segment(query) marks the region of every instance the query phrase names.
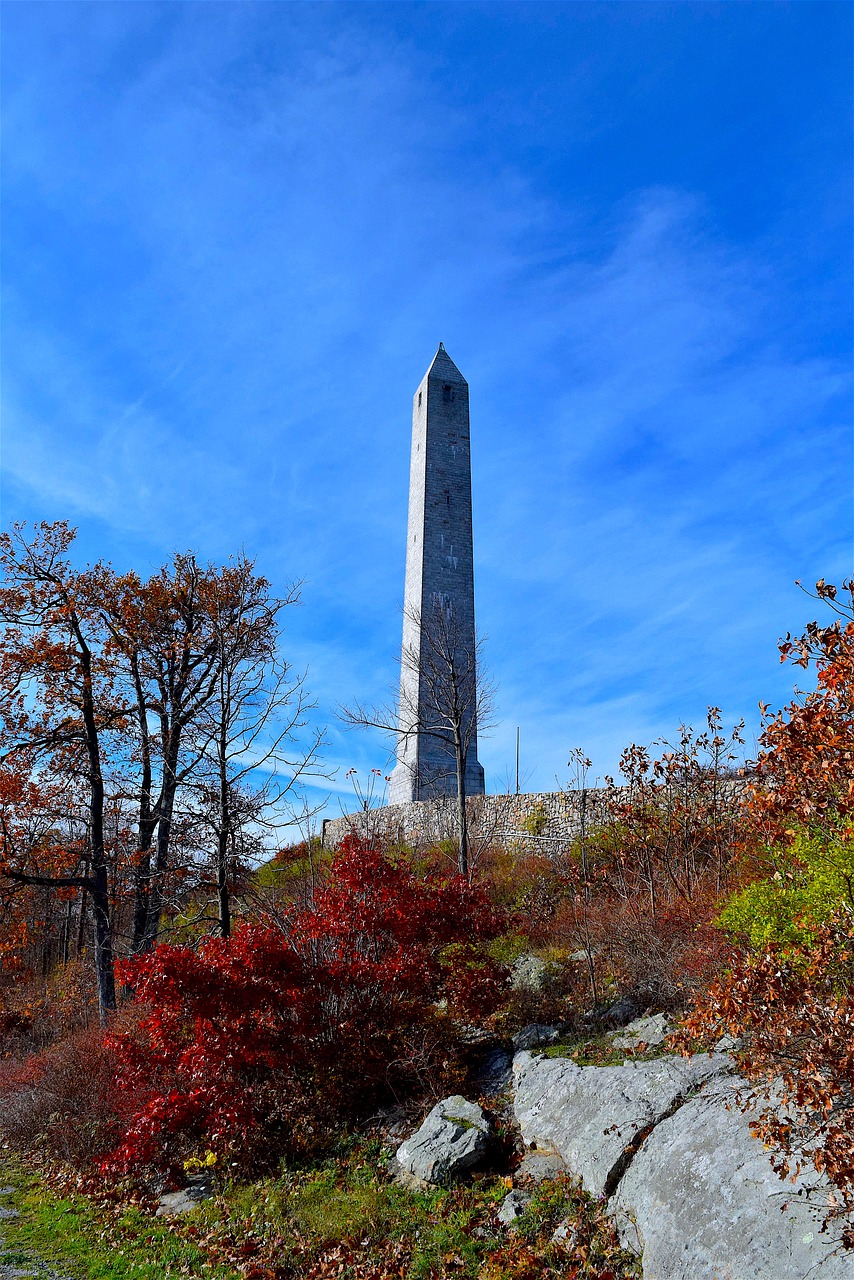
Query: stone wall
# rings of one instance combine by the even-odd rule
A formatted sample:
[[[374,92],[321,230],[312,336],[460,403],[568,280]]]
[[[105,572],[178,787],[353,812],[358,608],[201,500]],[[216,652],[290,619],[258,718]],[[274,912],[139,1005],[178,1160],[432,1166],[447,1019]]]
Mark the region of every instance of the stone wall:
[[[475,848],[494,842],[547,853],[559,853],[580,831],[583,805],[586,823],[595,823],[602,815],[605,790],[591,789],[585,792],[575,791],[470,797],[467,802],[470,837]],[[364,810],[322,823],[324,847],[333,847],[351,831],[368,838],[376,836],[403,841],[415,847],[423,847],[454,836],[456,832],[456,800],[451,797]]]

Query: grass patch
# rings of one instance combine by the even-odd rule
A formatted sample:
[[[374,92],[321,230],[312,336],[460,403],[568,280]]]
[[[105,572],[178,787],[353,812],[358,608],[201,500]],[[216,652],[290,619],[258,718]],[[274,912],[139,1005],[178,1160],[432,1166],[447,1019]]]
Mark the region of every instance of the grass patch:
[[[455,1187],[414,1192],[387,1180],[376,1144],[368,1147],[310,1170],[292,1170],[252,1186],[227,1188],[222,1196],[201,1206],[195,1227],[207,1240],[252,1238],[256,1261],[275,1260],[276,1276],[295,1280],[309,1274],[313,1277],[403,1277],[407,1280],[501,1280],[541,1278],[592,1280],[609,1267],[614,1280],[638,1276],[637,1259],[620,1248],[614,1228],[599,1206],[566,1179],[535,1195],[524,1221],[524,1234],[509,1231],[497,1221],[497,1210],[509,1188],[509,1179],[485,1174]],[[565,1216],[578,1223],[573,1250],[550,1241],[556,1225]]]
[[[3,1251],[0,1262],[22,1268],[36,1259],[77,1280],[162,1280],[166,1277],[206,1276],[216,1280],[237,1280],[239,1273],[230,1267],[213,1264],[195,1243],[171,1231],[167,1224],[131,1205],[111,1211],[80,1195],[59,1195],[43,1185],[35,1173],[11,1159],[0,1164],[0,1181],[15,1188],[14,1194],[3,1197],[3,1204],[19,1211],[20,1217],[2,1220]]]
[[[509,1187],[509,1179],[484,1174],[456,1187],[413,1192],[388,1180],[381,1145],[370,1141],[311,1167],[283,1170],[279,1176],[248,1185],[225,1185],[219,1194],[170,1226],[138,1207],[95,1204],[83,1196],[58,1194],[40,1184],[35,1174],[21,1166],[0,1168],[0,1175],[17,1187],[11,1200],[22,1216],[3,1223],[4,1245],[13,1264],[25,1266],[33,1255],[75,1280],[157,1280],[181,1276],[263,1280],[425,1280],[598,1280],[603,1273],[620,1280],[638,1276],[637,1260],[620,1248],[614,1227],[599,1205],[564,1178],[538,1189],[516,1232],[510,1232],[497,1221],[497,1210]],[[551,1237],[558,1222],[569,1216],[575,1227],[572,1245],[554,1244]]]
[[[582,1035],[571,1037],[560,1043],[532,1050],[535,1054],[551,1058],[569,1059],[581,1066],[605,1066],[622,1065],[624,1061],[640,1062],[649,1061],[668,1055],[672,1052],[663,1045],[655,1046],[641,1051],[615,1046],[612,1037],[621,1033],[617,1031],[599,1034],[594,1036]]]

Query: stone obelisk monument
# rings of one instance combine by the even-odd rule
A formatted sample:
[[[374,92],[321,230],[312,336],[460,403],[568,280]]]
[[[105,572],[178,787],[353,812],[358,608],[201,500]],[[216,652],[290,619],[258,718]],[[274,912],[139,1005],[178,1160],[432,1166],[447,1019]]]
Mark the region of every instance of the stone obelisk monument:
[[[452,628],[458,666],[473,671],[476,656],[475,629],[469,404],[468,385],[441,344],[414,397],[409,501],[397,765],[392,774],[389,795],[391,804],[457,794],[457,777],[452,744],[437,734],[435,647],[428,629],[439,619],[440,629]],[[468,795],[484,795],[484,772],[477,758],[477,729],[474,699],[470,697],[466,728],[465,789]]]

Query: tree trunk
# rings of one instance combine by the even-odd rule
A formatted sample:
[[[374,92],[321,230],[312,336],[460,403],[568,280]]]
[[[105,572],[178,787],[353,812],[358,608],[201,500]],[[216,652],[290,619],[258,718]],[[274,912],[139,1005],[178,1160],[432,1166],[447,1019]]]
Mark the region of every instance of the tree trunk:
[[[227,877],[227,854],[231,826],[230,817],[232,802],[229,786],[228,769],[228,729],[229,715],[231,710],[229,674],[224,653],[220,664],[219,683],[219,712],[220,720],[217,743],[219,778],[219,820],[217,834],[217,887],[221,937],[229,937],[231,930],[230,907]]]
[[[72,900],[70,897],[66,903],[63,931],[62,960],[63,967],[68,966],[70,955],[70,941],[72,910]]]
[[[94,918],[95,958],[100,1020],[103,1026],[116,1006],[116,995],[108,879],[103,829],[104,789],[97,732],[91,693],[91,676],[87,670],[84,686],[83,715],[89,764],[89,783],[90,787],[89,824],[93,914]],[[84,664],[89,667],[88,651],[84,652]]]
[[[78,927],[76,943],[76,954],[78,958],[81,955],[84,943],[86,926],[87,906],[87,889],[84,885],[81,889]]]
[[[137,865],[134,870],[134,903],[133,928],[131,950],[136,955],[142,948],[145,935],[150,898],[151,860],[151,834],[148,835],[148,845],[144,847],[140,835]]]
[[[100,866],[93,870],[93,884],[92,895],[94,924],[95,958],[100,1021],[103,1026],[116,1007],[116,994],[114,964],[111,930],[111,919],[106,865],[102,862]]]
[[[458,735],[455,742],[457,782],[458,821],[459,843],[458,868],[460,876],[469,879],[469,852],[467,822],[465,776],[465,751]]]
[[[230,897],[228,886],[227,863],[228,833],[224,828],[218,834],[217,867],[217,886],[220,934],[225,938],[230,937],[231,929]]]
[[[99,735],[94,705],[91,652],[76,619],[72,617],[72,624],[80,649],[83,677],[82,716],[88,764],[88,780],[90,791],[89,814],[89,839],[90,843],[92,896],[95,930],[95,959],[100,1021],[103,1026],[116,1006],[116,994],[108,878],[104,836],[104,785],[101,764]]]
[[[156,851],[153,869],[149,874],[149,887],[145,926],[139,948],[140,952],[148,952],[154,947],[160,930],[165,892],[165,881],[169,863],[169,850],[171,827],[177,784],[177,771],[180,742],[180,731],[173,730],[167,756],[164,760],[161,797],[157,810],[157,828]]]
[[[145,696],[136,654],[131,654],[131,665],[137,702],[137,715],[139,724],[142,765],[139,794],[138,841],[138,859],[134,872],[134,907],[132,945],[131,950],[135,955],[142,949],[146,931],[150,899],[151,863],[151,853],[159,806],[152,806],[151,799],[152,775],[150,737]]]
[[[166,800],[158,822],[157,833],[157,845],[153,868],[150,873],[148,897],[144,931],[140,942],[139,951],[144,953],[153,949],[160,931],[165,893],[165,882],[169,856],[169,845],[174,795],[169,795]]]

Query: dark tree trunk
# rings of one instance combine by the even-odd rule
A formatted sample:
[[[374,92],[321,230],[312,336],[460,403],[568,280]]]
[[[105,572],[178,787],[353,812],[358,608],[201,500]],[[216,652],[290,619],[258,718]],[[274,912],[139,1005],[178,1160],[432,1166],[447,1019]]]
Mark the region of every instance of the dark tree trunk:
[[[108,878],[104,836],[104,786],[101,765],[98,731],[93,702],[91,656],[88,646],[79,632],[77,638],[81,648],[81,656],[84,672],[82,713],[87,754],[90,795],[89,814],[89,831],[91,866],[90,889],[93,905],[95,946],[95,960],[100,1020],[104,1025],[116,1006],[116,994]]]
[[[455,751],[456,761],[459,846],[458,863],[459,876],[469,879],[469,849],[467,823],[465,773],[466,755],[463,743],[457,734],[455,741]]]
[[[66,903],[64,918],[63,932],[62,959],[63,967],[67,967],[70,956],[70,941],[72,910],[72,901],[70,897]]]
[[[230,937],[231,929],[230,896],[228,885],[227,849],[228,845],[228,832],[222,829],[218,834],[217,869],[217,885],[219,924],[221,936],[225,938]]]
[[[116,993],[111,928],[111,920],[106,865],[102,862],[98,868],[93,870],[93,887],[91,892],[93,905],[95,952],[95,960],[100,1020],[104,1025],[116,1006]]]
[[[142,847],[142,837],[139,842],[138,861],[134,871],[134,907],[131,951],[135,954],[141,950],[144,936],[149,906],[151,866],[150,837],[147,848]]]
[[[173,729],[170,739],[168,752],[164,760],[161,796],[157,809],[156,853],[153,867],[150,871],[147,907],[145,925],[139,949],[143,952],[150,951],[156,943],[160,930],[164,903],[166,875],[169,868],[169,849],[173,814],[177,785],[177,772],[180,742],[180,731]]]
[[[87,907],[88,903],[87,896],[87,889],[85,884],[81,889],[79,915],[77,936],[76,943],[76,954],[79,958],[83,949],[86,927]]]
[[[227,732],[229,708],[227,704],[225,685],[225,666],[223,662],[220,677],[221,717],[218,739],[219,789],[219,820],[217,832],[217,887],[219,910],[219,921],[221,937],[230,937],[231,927],[227,857],[231,824],[229,820],[231,805],[228,777]]]
[[[149,952],[154,946],[160,931],[165,893],[165,883],[169,862],[169,846],[174,796],[168,796],[160,816],[157,831],[157,845],[153,868],[150,873],[148,898],[144,930],[139,949],[143,952]]]
[[[139,724],[142,765],[139,794],[138,839],[138,858],[134,873],[134,913],[133,918],[132,951],[135,955],[142,949],[148,917],[150,894],[151,866],[151,852],[156,825],[158,806],[153,806],[151,800],[152,776],[150,737],[145,696],[136,655],[131,654],[131,667],[137,704],[137,716]]]

